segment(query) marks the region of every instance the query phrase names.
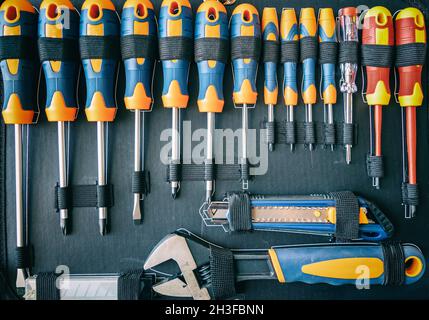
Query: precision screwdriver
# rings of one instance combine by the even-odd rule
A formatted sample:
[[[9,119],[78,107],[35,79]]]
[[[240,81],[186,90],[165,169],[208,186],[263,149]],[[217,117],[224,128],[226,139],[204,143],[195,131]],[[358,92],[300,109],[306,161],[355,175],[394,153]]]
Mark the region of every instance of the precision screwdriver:
[[[280,27],[281,43],[281,61],[284,67],[283,92],[284,102],[287,108],[286,135],[286,143],[290,144],[291,151],[293,151],[296,137],[295,135],[294,109],[298,104],[297,66],[299,59],[299,43],[298,26],[295,9],[291,8],[286,8],[282,10]]]
[[[116,47],[115,39],[119,38],[119,20],[113,4],[110,0],[86,0],[82,6],[80,21],[80,45],[81,57],[86,80],[87,96],[85,107],[86,116],[88,121],[97,123],[98,179],[98,192],[101,192],[107,185],[106,140],[105,123],[113,122],[115,118],[117,109],[115,100],[116,82],[116,71],[118,62],[118,58],[114,51]],[[99,207],[99,233],[104,236],[107,232],[107,207]],[[95,52],[97,47],[93,44],[98,44],[105,52]]]
[[[274,151],[275,135],[274,107],[277,103],[278,95],[277,66],[278,62],[279,44],[279,26],[276,8],[267,7],[263,9],[262,20],[262,34],[264,50],[264,73],[265,77],[264,82],[264,102],[268,107],[267,136],[267,140],[269,151]]]
[[[222,112],[224,104],[223,85],[224,72],[227,59],[227,50],[229,43],[229,36],[227,12],[224,5],[216,0],[207,0],[201,4],[197,10],[195,28],[195,58],[198,68],[199,86],[198,105],[199,111],[207,113],[207,138],[205,168],[206,184],[206,201],[210,203],[214,190],[214,162],[213,145],[215,133],[215,114]]]
[[[258,63],[260,55],[261,35],[261,31],[258,11],[252,4],[240,4],[233,10],[231,18],[231,57],[232,61],[234,85],[233,94],[233,100],[235,107],[242,109],[242,128],[241,171],[242,189],[248,190],[249,170],[247,146],[248,126],[248,108],[254,108],[257,100],[257,95],[256,80],[258,68]]]
[[[417,139],[416,116],[416,109],[421,106],[424,98],[421,80],[423,66],[425,62],[426,48],[426,34],[425,19],[421,11],[416,8],[409,7],[400,11],[396,17],[395,21],[396,39],[396,65],[398,69],[399,77],[399,92],[398,99],[401,107],[402,123],[402,145],[403,183],[402,187],[403,193],[403,203],[405,211],[405,218],[414,218],[419,198],[418,194],[417,175]]]
[[[319,17],[318,19],[319,27],[318,31],[319,35],[319,44],[320,48],[319,53],[319,63],[321,64],[322,74],[322,80],[321,87],[322,97],[324,104],[324,118],[326,137],[325,143],[330,146],[332,151],[334,150],[335,142],[335,129],[333,111],[333,105],[335,105],[337,101],[337,94],[335,76],[337,44],[336,29],[336,22],[332,8],[322,8],[319,12]]]
[[[124,5],[122,13],[121,26],[121,41],[122,57],[124,61],[126,84],[124,100],[126,108],[134,112],[135,122],[135,133],[133,187],[134,198],[133,215],[133,220],[135,224],[140,224],[143,218],[141,202],[144,198],[144,194],[145,190],[141,190],[142,186],[138,185],[144,180],[144,139],[145,113],[151,111],[153,103],[152,82],[154,72],[156,40],[157,31],[156,18],[153,5],[149,0],[127,0]]]
[[[362,36],[362,65],[366,67],[367,80],[366,97],[369,108],[370,132],[370,152],[367,160],[368,172],[369,176],[372,177],[374,187],[379,189],[380,185],[380,179],[383,175],[382,140],[382,108],[389,105],[391,95],[390,88],[390,67],[392,58],[394,41],[393,20],[390,11],[384,7],[379,6],[371,8],[365,15]]]
[[[299,22],[300,42],[300,58],[303,65],[302,96],[305,106],[305,141],[308,146],[310,151],[312,151],[315,140],[315,130],[313,120],[313,113],[312,106],[317,102],[316,83],[316,68],[315,70],[317,54],[317,25],[314,8],[302,8],[300,14]]]
[[[27,257],[28,251],[28,212],[26,190],[24,183],[28,177],[26,176],[28,161],[23,164],[23,145],[27,139],[23,138],[23,125],[29,131],[28,125],[33,124],[38,115],[35,87],[36,79],[36,63],[33,59],[36,51],[37,21],[36,11],[28,0],[5,0],[0,8],[0,39],[3,48],[0,59],[0,64],[3,80],[3,106],[2,114],[4,123],[14,125],[15,137],[15,163],[16,237],[17,269],[16,288],[25,288],[25,280],[29,274]]]
[[[181,152],[180,133],[180,110],[186,108],[189,100],[188,85],[188,79],[190,63],[193,58],[192,49],[193,26],[191,5],[188,0],[164,0],[161,5],[159,17],[159,41],[160,59],[162,62],[164,82],[163,81],[162,99],[164,107],[172,109],[172,149],[169,170],[169,175],[171,186],[171,193],[174,200],[177,196],[180,188],[179,178],[180,174]]]
[[[68,0],[44,0],[40,6],[38,34],[39,38],[39,52],[46,81],[46,113],[48,121],[53,122],[57,122],[58,130],[59,179],[59,188],[67,188],[68,184],[68,155],[66,143],[68,135],[64,124],[75,121],[78,113],[76,94],[79,71],[78,41],[79,33],[79,16],[72,3]],[[68,222],[68,209],[60,209],[60,227],[65,236],[69,230]],[[61,48],[68,46],[68,49],[64,51],[62,55],[59,54]],[[55,55],[49,52],[55,51]]]

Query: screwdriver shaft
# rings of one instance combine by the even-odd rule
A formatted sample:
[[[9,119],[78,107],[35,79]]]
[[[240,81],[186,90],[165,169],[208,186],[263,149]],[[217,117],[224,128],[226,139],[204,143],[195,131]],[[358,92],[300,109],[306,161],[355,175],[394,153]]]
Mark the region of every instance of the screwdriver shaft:
[[[215,130],[215,113],[211,112],[207,112],[207,142],[206,159],[206,163],[211,164],[213,164],[213,158],[214,160],[213,151],[213,145]],[[206,199],[208,203],[209,201],[210,203],[214,188],[214,181],[212,180],[207,180],[206,183]]]
[[[179,108],[172,108],[172,154],[171,159],[173,164],[177,164],[180,163],[180,135],[179,130],[180,112]],[[178,191],[179,186],[179,182],[177,181],[171,181],[171,189],[173,198],[176,198]]]
[[[138,109],[134,110],[135,120],[135,132],[134,156],[134,171],[139,173],[142,169],[141,148],[141,126],[142,118],[142,113],[144,118],[144,112],[142,112]],[[137,224],[141,223],[142,218],[140,206],[140,201],[141,197],[139,193],[135,193],[134,196],[133,219],[134,223]]]
[[[306,104],[305,107],[305,119],[306,123],[310,124],[313,123],[313,115],[312,104]],[[310,151],[313,151],[313,145],[311,142],[308,146]]]
[[[345,103],[344,104],[344,120],[346,124],[353,124],[353,94],[351,93],[345,93],[344,96]],[[352,147],[352,145],[351,144],[347,144],[345,145],[346,149],[346,163],[349,164],[351,163],[352,155],[351,151]]]
[[[247,164],[248,160],[247,144],[248,136],[248,108],[247,104],[243,104],[242,109],[242,162],[243,164]],[[242,186],[243,190],[247,190],[248,188],[248,180],[243,180],[242,182]]]
[[[68,183],[67,178],[67,162],[66,157],[65,134],[65,123],[62,121],[58,121],[58,138],[59,172],[59,183],[61,188],[67,187]],[[68,234],[67,233],[67,229],[68,211],[67,209],[60,209],[60,223],[61,229],[64,235]]]
[[[105,126],[104,122],[98,121],[97,124],[97,141],[98,175],[98,185],[103,186],[107,184],[106,173],[106,166],[105,143]],[[107,207],[98,207],[99,215],[99,230],[101,235],[106,235],[107,219]]]
[[[289,105],[287,108],[287,121],[291,123],[294,123],[294,107],[293,105]],[[294,144],[290,144],[290,150],[293,151],[294,149]]]

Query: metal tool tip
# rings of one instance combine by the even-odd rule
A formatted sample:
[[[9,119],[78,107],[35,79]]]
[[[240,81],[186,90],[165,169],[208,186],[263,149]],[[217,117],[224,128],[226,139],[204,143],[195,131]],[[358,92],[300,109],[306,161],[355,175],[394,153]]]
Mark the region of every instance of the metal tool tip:
[[[410,218],[414,218],[416,215],[417,207],[414,205],[410,205],[409,208]]]
[[[294,144],[290,144],[290,151],[293,152],[294,152]]]
[[[334,144],[331,144],[331,151],[332,153],[335,149],[335,148]]]
[[[67,220],[65,219],[61,219],[60,225],[63,235],[67,235],[68,233],[68,229],[67,225],[68,227]]]
[[[313,151],[313,144],[309,144],[309,150],[312,151]]]
[[[171,192],[173,200],[175,200],[177,198],[178,194],[178,188],[176,187],[172,187]]]
[[[99,228],[100,236],[101,234],[103,236],[107,234],[107,223],[106,219],[100,219],[99,222]]]
[[[140,219],[135,219],[133,221],[135,226],[136,225],[141,225],[142,224],[142,220]]]
[[[274,144],[272,143],[271,142],[268,146],[269,151],[272,152],[274,151]]]

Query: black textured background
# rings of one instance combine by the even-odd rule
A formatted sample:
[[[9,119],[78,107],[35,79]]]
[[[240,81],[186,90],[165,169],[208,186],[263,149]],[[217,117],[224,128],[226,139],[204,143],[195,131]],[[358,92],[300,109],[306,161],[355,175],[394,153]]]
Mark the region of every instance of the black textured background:
[[[53,208],[54,198],[54,187],[58,178],[57,151],[57,125],[48,122],[43,111],[36,127],[31,131],[30,190],[30,240],[35,250],[34,272],[53,270],[59,265],[67,265],[72,273],[95,273],[116,272],[131,266],[142,266],[145,258],[151,249],[163,236],[179,227],[184,227],[218,244],[233,248],[264,248],[274,245],[319,242],[327,239],[313,236],[268,233],[226,234],[220,229],[206,229],[197,211],[204,198],[204,182],[183,182],[180,199],[172,201],[169,186],[165,181],[165,169],[160,160],[160,132],[169,127],[171,113],[161,107],[162,71],[158,63],[154,85],[155,103],[153,111],[147,118],[146,167],[152,174],[152,191],[144,203],[145,219],[143,226],[134,226],[131,217],[133,202],[131,191],[131,174],[133,170],[133,114],[125,110],[122,100],[124,80],[121,74],[118,89],[119,108],[116,120],[110,127],[110,181],[115,187],[115,206],[109,212],[111,233],[102,238],[98,232],[98,215],[95,209],[73,209],[73,233],[65,238],[60,232],[58,217]],[[418,111],[418,169],[421,198],[417,219],[405,222],[401,200],[401,151],[400,108],[392,98],[390,106],[384,109],[383,130],[383,148],[386,177],[381,180],[382,190],[373,190],[365,171],[365,156],[368,149],[368,107],[361,102],[360,94],[355,94],[354,121],[359,124],[359,144],[353,148],[353,162],[348,167],[344,161],[344,151],[340,147],[332,153],[319,147],[312,154],[300,145],[292,155],[287,145],[277,146],[276,151],[269,155],[269,170],[266,175],[257,177],[250,183],[249,192],[266,194],[297,194],[320,193],[345,189],[354,191],[376,202],[388,215],[396,227],[395,239],[417,244],[429,257],[429,244],[427,236],[429,225],[428,115],[427,104]],[[326,285],[289,284],[281,285],[274,282],[250,282],[239,286],[249,299],[354,299],[429,298],[429,274],[411,287],[373,287],[369,290],[358,290],[353,287],[333,287]],[[71,132],[73,137],[70,184],[87,184],[96,182],[96,125],[87,123],[82,110]],[[6,182],[7,186],[7,225],[8,271],[12,284],[15,278],[14,257],[15,239],[13,130],[11,126],[7,130]],[[259,8],[261,16],[263,6],[290,7],[295,7],[298,14],[301,7],[333,7],[336,12],[340,7],[363,4],[370,6],[385,5],[393,12],[407,6],[407,1],[310,1],[306,0],[270,1],[248,0]],[[224,83],[226,102],[223,114],[217,117],[217,128],[240,128],[241,112],[233,109],[231,69],[227,68]],[[192,64],[189,86],[191,96],[189,106],[183,114],[183,120],[192,120],[193,130],[205,127],[205,115],[198,112],[196,101],[198,86],[196,64]],[[259,96],[256,108],[250,112],[250,128],[259,128],[267,110],[263,103],[263,68],[260,68],[258,83]],[[240,182],[217,182],[217,198],[227,191],[240,189]],[[342,96],[335,108],[335,119],[342,122]],[[286,119],[285,107],[280,103],[275,110],[277,119]],[[322,122],[322,101],[314,107],[315,119]],[[304,108],[302,102],[295,113],[299,120],[304,119]],[[200,2],[191,0],[194,11]],[[119,11],[124,1],[115,1]],[[161,1],[154,1],[157,13]],[[83,1],[72,1],[79,8]],[[279,79],[282,79],[282,68],[279,68]],[[234,6],[230,6],[227,10],[230,14]],[[359,90],[362,82],[358,76]],[[423,86],[427,88],[427,78]]]

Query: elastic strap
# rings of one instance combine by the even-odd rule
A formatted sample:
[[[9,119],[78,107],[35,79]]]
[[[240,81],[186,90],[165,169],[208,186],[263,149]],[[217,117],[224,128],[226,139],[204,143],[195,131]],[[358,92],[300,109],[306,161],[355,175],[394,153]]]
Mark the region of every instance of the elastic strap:
[[[33,37],[25,36],[19,35],[21,36],[4,36],[0,37],[0,61],[8,59],[21,59],[34,60],[37,56],[36,41]]]
[[[166,166],[166,182],[177,181],[207,181],[208,175],[211,175],[210,171],[213,171],[213,180],[226,181],[237,181],[241,179],[241,168],[240,164],[224,164],[220,165],[214,164],[208,165],[204,164],[170,164]],[[173,171],[171,171],[170,167],[173,167]],[[176,173],[179,169],[180,174]],[[180,179],[178,180],[172,180],[175,179]]]
[[[359,62],[359,43],[356,41],[345,41],[339,43],[339,57],[338,59],[340,64],[350,63],[353,64],[358,64]]]
[[[97,59],[120,60],[120,42],[118,36],[81,36],[79,39],[80,54],[82,60],[91,59]]]
[[[210,246],[210,268],[212,279],[211,284],[213,296],[215,300],[223,299],[227,299],[236,296],[235,280],[234,259],[233,254],[231,250],[214,246]]]
[[[343,144],[346,145],[354,145],[354,137],[356,137],[358,136],[354,134],[356,130],[356,126],[350,123],[343,123],[342,130],[343,128],[343,136],[342,134],[343,140]]]
[[[225,64],[228,62],[229,54],[229,41],[224,39],[216,38],[199,38],[195,40],[194,46],[195,54],[195,62],[206,61],[211,60],[215,61],[219,61]]]
[[[79,60],[79,47],[77,39],[73,39],[51,38],[44,37],[38,39],[39,57],[41,62],[48,61],[75,61]]]
[[[401,190],[402,188],[402,203],[405,205],[412,205],[417,206],[419,203],[419,192],[418,185],[416,184],[402,183]]]
[[[122,36],[120,40],[122,60],[141,58],[156,60],[158,55],[157,48],[157,38],[153,36],[145,35],[128,35],[126,36]]]
[[[215,166],[212,161],[206,160],[205,164],[204,165],[204,180],[207,181],[213,181],[215,176]]]
[[[193,46],[193,39],[191,38],[179,36],[173,36],[171,37],[164,37],[158,39],[160,60],[182,60],[191,61],[194,59]]]
[[[393,225],[386,215],[373,203],[365,199],[365,203],[369,209],[375,221],[382,227],[386,234],[388,238],[392,237],[394,232],[394,227]]]
[[[426,43],[409,43],[411,44],[397,45],[396,48],[396,62],[395,60],[396,67],[401,67],[417,65],[424,65],[426,58],[427,47]]]
[[[118,300],[139,300],[140,295],[141,291],[141,281],[144,271],[145,270],[139,269],[137,270],[133,270],[126,272],[120,274],[117,284],[117,288]]]
[[[296,142],[296,132],[295,127],[296,129],[295,120],[294,122],[290,122],[288,121],[284,123],[285,125],[285,143],[288,144],[295,144]]]
[[[313,122],[306,122],[304,123],[305,133],[305,144],[313,144],[316,142],[315,133],[315,127]]]
[[[241,159],[240,168],[240,180],[243,181],[248,181],[250,178],[250,173],[248,160],[247,158],[245,159]]]
[[[359,238],[359,213],[360,209],[357,197],[353,193],[349,191],[343,191],[339,192],[333,192],[329,194],[335,200],[336,216],[336,225],[335,236],[338,241],[347,241]]]
[[[242,59],[252,59],[258,61],[260,57],[261,51],[261,40],[259,37],[249,36],[239,36],[231,39],[231,60]]]
[[[300,40],[300,61],[302,62],[307,59],[317,59],[318,51],[318,42],[316,37],[305,37],[301,39]]]
[[[182,180],[181,173],[181,164],[179,163],[170,163],[168,167],[168,180],[169,182],[174,181],[180,181]]]
[[[319,64],[336,64],[337,62],[338,48],[338,43],[336,42],[323,42],[319,43]]]
[[[405,255],[401,244],[397,243],[383,243],[382,246],[384,257],[384,285],[389,285],[396,286],[403,285],[405,281]]]
[[[96,208],[105,207],[109,208],[114,206],[114,198],[113,185],[109,184],[104,186],[92,185],[76,185],[63,188],[57,186],[55,189],[55,207],[57,210],[84,207],[92,207]]]
[[[60,300],[60,292],[57,286],[57,279],[59,275],[53,272],[41,272],[37,274],[35,281],[36,281],[36,300]]]
[[[367,169],[367,173],[369,177],[378,178],[380,178],[384,176],[383,156],[379,156],[369,155],[368,153],[366,161]]]
[[[137,194],[146,195],[151,192],[150,191],[150,172],[146,171],[134,171],[132,177],[132,193]]]
[[[274,40],[264,40],[263,43],[263,61],[264,63],[269,62],[278,63],[279,59],[280,52],[279,47],[279,42]]]
[[[336,140],[335,137],[335,124],[326,123],[324,127],[325,144],[328,145],[335,145]]]
[[[266,122],[267,137],[266,135],[267,141],[266,139],[267,144],[274,144],[275,142],[275,122]]]
[[[391,66],[393,62],[394,47],[387,45],[377,45],[367,44],[361,46],[361,56],[362,54],[361,65],[363,66],[382,67],[386,67],[386,68]]]
[[[299,61],[299,42],[295,40],[296,41],[282,41],[281,44],[281,63],[291,62],[296,63],[300,62]]]
[[[25,246],[23,247],[17,247],[15,248],[16,268],[19,269],[26,269],[31,267],[31,247],[29,246]]]
[[[249,194],[242,192],[237,193],[233,192],[227,194],[228,204],[228,220],[231,231],[248,231],[253,229],[251,211],[250,198]]]

